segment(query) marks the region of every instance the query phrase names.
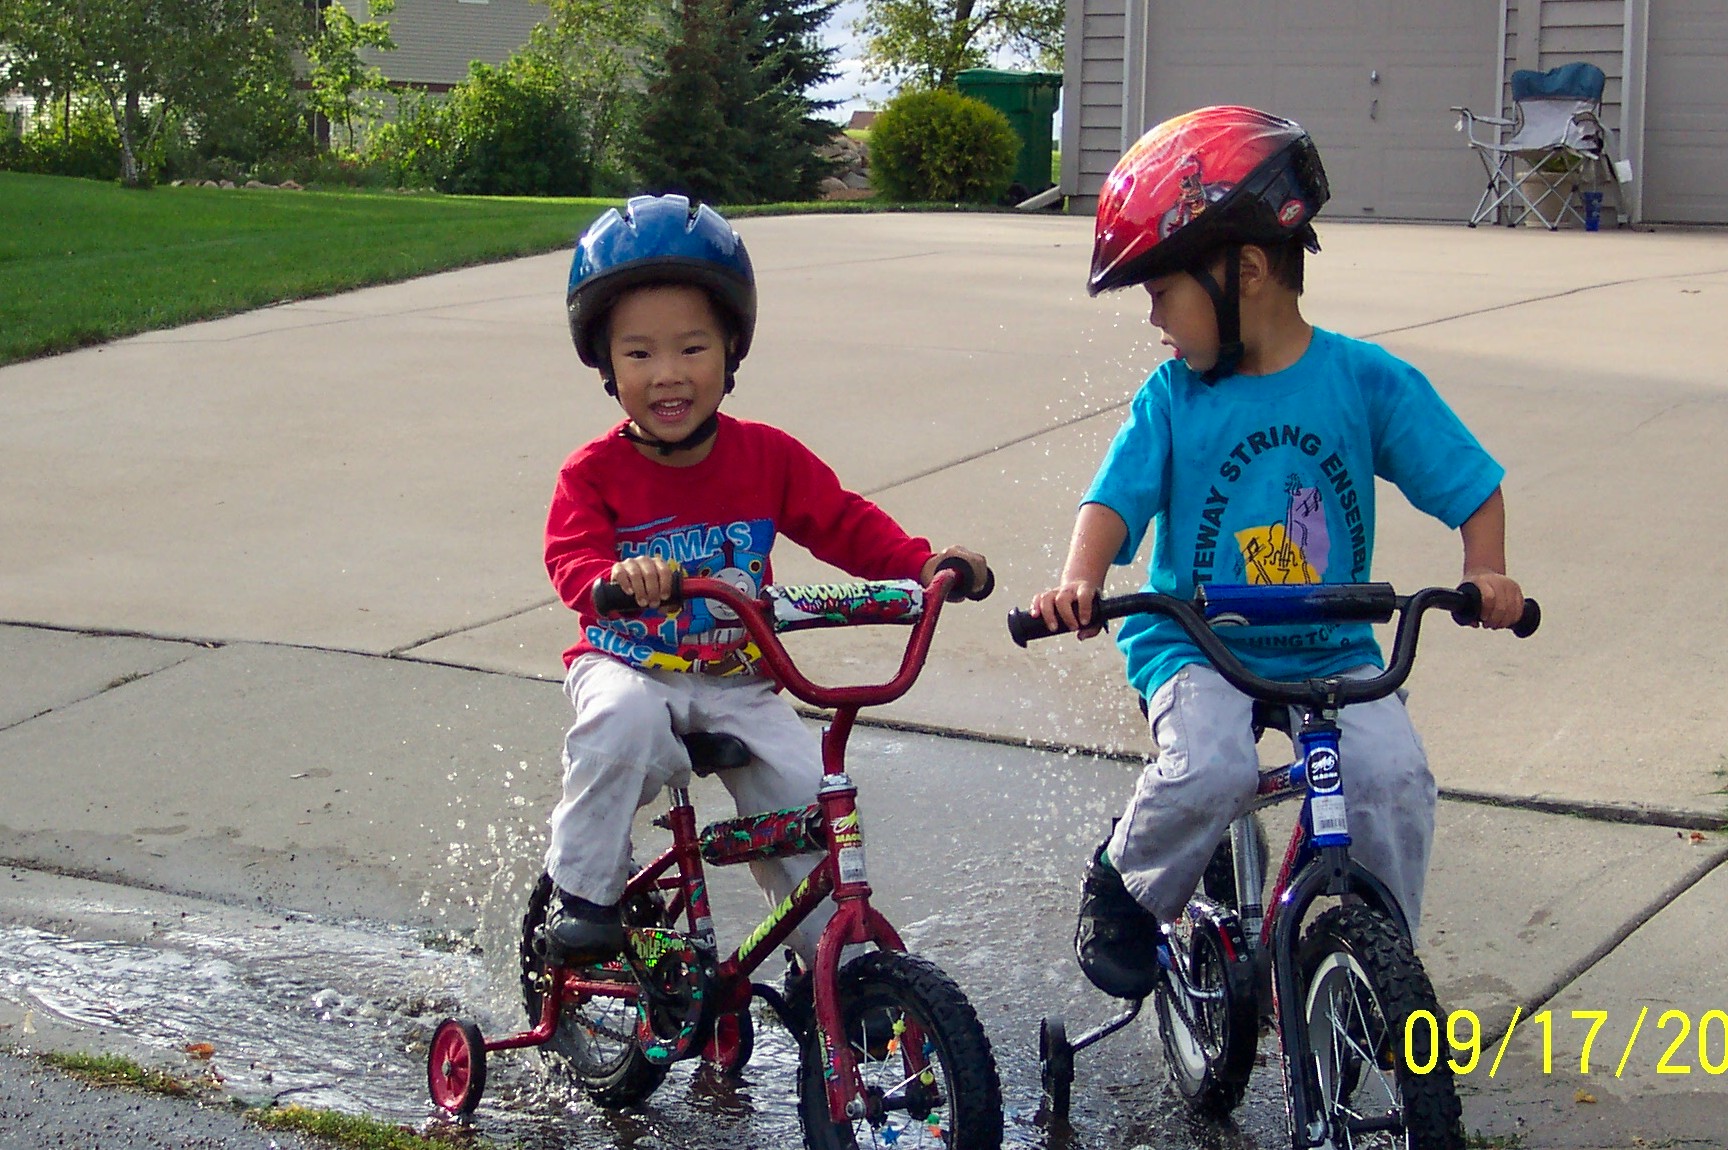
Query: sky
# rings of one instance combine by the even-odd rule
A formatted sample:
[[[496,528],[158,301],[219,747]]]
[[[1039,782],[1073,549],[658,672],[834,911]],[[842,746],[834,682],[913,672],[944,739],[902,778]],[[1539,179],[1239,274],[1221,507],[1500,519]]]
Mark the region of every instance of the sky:
[[[849,121],[852,112],[880,105],[894,94],[893,89],[883,82],[867,80],[862,73],[862,66],[858,58],[862,51],[861,40],[851,27],[863,12],[863,0],[843,0],[824,29],[824,43],[841,49],[834,66],[842,74],[834,80],[810,91],[812,99],[841,101],[840,106],[826,113],[826,117],[842,124]]]

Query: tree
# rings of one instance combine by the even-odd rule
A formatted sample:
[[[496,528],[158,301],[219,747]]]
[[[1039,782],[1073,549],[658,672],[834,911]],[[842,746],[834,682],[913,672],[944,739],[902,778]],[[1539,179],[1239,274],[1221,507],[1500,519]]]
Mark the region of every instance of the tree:
[[[674,0],[669,6],[668,39],[659,52],[659,62],[650,66],[643,113],[630,148],[633,165],[652,193],[681,192],[708,202],[743,202],[752,198],[745,156],[756,144],[739,122],[747,105],[755,102],[756,90],[746,38],[752,30],[747,21],[740,20],[728,0]]]
[[[838,76],[835,64],[839,49],[823,43],[822,29],[839,6],[839,0],[762,0],[763,54],[760,62],[769,66],[776,87],[791,104],[799,122],[794,136],[803,149],[796,190],[801,197],[813,194],[819,180],[833,171],[833,165],[817,156],[816,150],[835,134],[834,124],[818,115],[839,106],[839,101],[814,101],[808,96],[810,90]]]
[[[1059,67],[1062,58],[1065,9],[1064,0],[864,0],[864,13],[852,26],[865,38],[864,69],[868,76],[920,88],[950,87],[961,70],[985,65],[996,51],[1005,50],[1043,67]]]
[[[563,71],[573,105],[581,110],[578,137],[584,160],[593,180],[614,180],[623,163],[624,137],[632,123],[636,104],[644,88],[643,61],[650,53],[657,28],[653,0],[535,0],[547,4],[550,19],[532,30],[529,50],[555,61]]]
[[[291,51],[295,37],[277,37],[276,30],[298,27],[298,6],[289,0],[0,0],[0,15],[12,55],[8,70],[11,81],[40,99],[86,89],[100,92],[114,119],[119,138],[121,181],[135,187],[148,179],[139,163],[177,114],[231,99],[250,62],[270,53]]]
[[[178,159],[198,162],[221,158],[249,166],[268,159],[309,155],[314,144],[306,129],[307,102],[293,56],[278,46],[281,39],[296,44],[303,42],[298,29],[280,30],[260,40],[257,49],[240,63],[227,96],[181,111],[181,133],[188,152],[179,157],[169,153],[170,166]]]
[[[391,51],[395,49],[387,20],[381,19],[394,10],[395,0],[367,0],[369,20],[357,21],[339,0],[327,0],[319,9],[318,28],[307,48],[307,77],[310,87],[309,105],[332,125],[343,128],[350,152],[356,147],[355,119],[379,114],[382,102],[374,95],[387,87],[383,71],[362,58],[362,50]]]
[[[798,59],[802,38],[782,30],[777,34],[761,0],[671,0],[665,24],[667,40],[650,68],[642,115],[632,150],[636,170],[653,191],[682,191],[708,201],[743,204],[808,196],[822,170],[813,153],[811,101],[796,85],[800,67],[807,67],[811,58]]]

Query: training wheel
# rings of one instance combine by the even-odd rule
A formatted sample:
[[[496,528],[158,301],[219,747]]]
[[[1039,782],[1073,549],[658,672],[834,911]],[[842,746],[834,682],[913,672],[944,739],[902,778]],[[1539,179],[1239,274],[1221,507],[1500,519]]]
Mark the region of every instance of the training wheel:
[[[486,1081],[486,1052],[480,1031],[474,1024],[448,1018],[438,1026],[431,1042],[428,1059],[428,1086],[433,1103],[453,1116],[470,1116],[478,1106]]]
[[[747,1063],[753,1051],[753,1022],[748,1008],[739,1011],[722,1014],[715,1020],[712,1033],[702,1049],[702,1057],[705,1064],[715,1072],[728,1076],[737,1074]]]
[[[1069,1115],[1071,1087],[1074,1074],[1073,1048],[1068,1041],[1063,1016],[1053,1016],[1041,1020],[1039,1036],[1039,1060],[1042,1088],[1046,1112],[1049,1116],[1065,1123]]]

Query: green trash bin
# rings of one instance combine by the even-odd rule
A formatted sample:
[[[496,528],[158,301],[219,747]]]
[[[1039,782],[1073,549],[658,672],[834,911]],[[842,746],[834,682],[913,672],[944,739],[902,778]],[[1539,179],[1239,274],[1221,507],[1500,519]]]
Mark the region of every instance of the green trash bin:
[[[1016,202],[1051,187],[1052,123],[1062,85],[1062,74],[1053,72],[1026,72],[981,68],[962,70],[955,78],[961,94],[981,101],[1002,112],[1022,142],[1008,198]]]

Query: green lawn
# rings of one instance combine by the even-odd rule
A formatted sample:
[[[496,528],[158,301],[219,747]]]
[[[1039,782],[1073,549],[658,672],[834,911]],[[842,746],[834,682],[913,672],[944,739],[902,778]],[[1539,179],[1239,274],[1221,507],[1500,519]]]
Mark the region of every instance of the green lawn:
[[[368,193],[161,187],[139,192],[101,182],[0,172],[0,365],[296,298],[316,296],[503,258],[565,248],[612,201],[486,198]]]

